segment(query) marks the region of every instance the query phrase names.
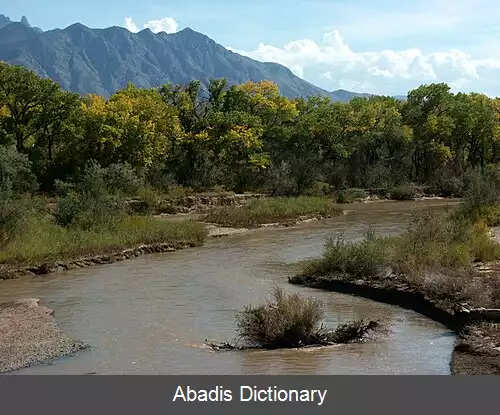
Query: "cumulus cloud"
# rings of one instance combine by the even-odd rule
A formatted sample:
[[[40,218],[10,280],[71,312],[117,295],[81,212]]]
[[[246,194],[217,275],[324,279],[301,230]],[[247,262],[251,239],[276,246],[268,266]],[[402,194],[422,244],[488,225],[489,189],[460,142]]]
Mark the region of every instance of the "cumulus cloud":
[[[137,33],[139,30],[137,26],[133,21],[131,17],[125,17],[125,26],[130,32]]]
[[[387,50],[357,52],[350,47],[337,29],[326,33],[320,43],[307,39],[291,41],[281,47],[260,43],[255,50],[248,51],[232,49],[233,51],[261,61],[277,62],[290,68],[296,74],[327,89],[348,88],[356,88],[361,91],[389,94],[401,94],[423,83],[436,82],[447,82],[453,87],[458,89],[468,86],[480,85],[484,88],[486,79],[495,80],[490,77],[493,71],[497,79],[500,74],[500,57],[477,58],[464,51],[456,49],[424,53],[418,47],[401,50]]]
[[[156,33],[163,32],[170,33],[174,33],[178,31],[179,25],[175,19],[170,17],[166,17],[158,20],[151,20],[147,22],[142,26],[145,28],[149,28],[152,32]],[[136,34],[139,30],[138,26],[136,25],[131,17],[125,17],[125,27],[130,31]]]
[[[177,22],[172,17],[166,17],[159,20],[152,20],[147,22],[143,27],[151,29],[155,33],[164,32],[169,33],[173,33],[177,32],[179,26]]]

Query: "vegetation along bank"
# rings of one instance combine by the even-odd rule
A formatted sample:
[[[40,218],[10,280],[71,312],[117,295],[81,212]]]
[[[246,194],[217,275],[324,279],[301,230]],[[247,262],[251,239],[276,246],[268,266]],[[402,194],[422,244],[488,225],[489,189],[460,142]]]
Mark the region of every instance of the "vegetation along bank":
[[[494,224],[496,196],[477,183],[495,183],[500,155],[498,135],[500,124],[500,101],[481,94],[452,94],[446,84],[424,85],[409,92],[406,102],[388,97],[356,98],[348,103],[334,102],[324,97],[289,99],[281,95],[277,85],[267,81],[229,86],[224,79],[212,80],[205,92],[198,81],[143,90],[131,85],[107,98],[95,95],[81,96],[60,89],[59,85],[21,67],[0,63],[0,276],[12,276],[20,269],[36,273],[116,260],[146,252],[167,250],[202,244],[208,233],[205,225],[191,221],[175,222],[154,217],[164,200],[196,194],[261,193],[280,198],[253,200],[243,206],[209,208],[202,220],[234,227],[248,227],[330,216],[341,213],[337,205],[362,198],[359,192],[347,189],[386,189],[390,197],[403,200],[414,197],[416,189],[444,196],[467,197],[462,216],[440,222],[431,216],[418,219],[416,225],[399,238],[380,238],[371,234],[359,245],[346,244],[339,240],[328,245],[324,258],[308,268],[295,281],[313,285],[325,278],[345,284],[361,280],[363,285],[384,284],[415,291],[433,303],[437,309],[455,316],[454,308],[466,301],[472,307],[498,307],[498,278],[473,268],[473,262],[497,259],[497,249],[488,238],[481,220]],[[494,339],[496,326],[474,326],[460,338],[477,338],[481,332]],[[485,351],[471,340],[463,340],[472,350]]]
[[[446,325],[458,333],[458,340],[452,357],[452,372],[458,374],[500,374],[500,268],[497,263],[500,258],[500,246],[488,230],[488,225],[498,225],[498,200],[500,177],[497,172],[491,172],[483,176],[478,176],[466,193],[466,197],[457,210],[444,217],[438,216],[430,211],[416,213],[403,233],[397,236],[385,237],[368,230],[363,240],[357,243],[346,242],[340,235],[328,240],[322,258],[307,261],[300,272],[289,280],[292,283],[357,295],[415,310]]]

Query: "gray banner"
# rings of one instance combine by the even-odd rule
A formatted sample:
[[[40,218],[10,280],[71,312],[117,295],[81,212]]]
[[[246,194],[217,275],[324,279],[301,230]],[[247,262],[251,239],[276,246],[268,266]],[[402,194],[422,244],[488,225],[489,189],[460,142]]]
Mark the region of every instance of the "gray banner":
[[[171,414],[274,414],[284,411],[287,415],[320,413],[339,414],[423,414],[493,414],[498,412],[498,392],[500,385],[500,377],[360,376],[96,376],[0,376],[0,406],[2,414],[43,414],[60,415]]]

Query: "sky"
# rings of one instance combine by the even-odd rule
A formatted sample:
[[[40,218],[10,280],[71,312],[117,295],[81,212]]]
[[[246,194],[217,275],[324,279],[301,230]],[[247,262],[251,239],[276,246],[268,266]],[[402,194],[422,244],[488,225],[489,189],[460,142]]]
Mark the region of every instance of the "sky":
[[[261,61],[277,62],[290,68],[296,75],[327,90],[345,89],[360,92],[391,95],[405,94],[410,90],[424,83],[447,82],[453,91],[478,92],[500,97],[500,0],[414,0],[406,2],[391,0],[211,0],[161,0],[89,0],[74,2],[67,0],[0,0],[0,12],[18,21],[25,14],[31,24],[46,30],[66,27],[76,22],[95,28],[122,26],[134,32],[149,27],[153,32],[164,31],[171,33],[189,27],[205,34],[224,46],[236,52]]]

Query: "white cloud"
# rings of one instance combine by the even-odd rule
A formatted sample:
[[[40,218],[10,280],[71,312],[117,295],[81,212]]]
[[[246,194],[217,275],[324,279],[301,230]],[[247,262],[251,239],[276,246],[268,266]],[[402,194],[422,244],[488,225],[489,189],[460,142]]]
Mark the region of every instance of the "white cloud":
[[[125,26],[130,32],[137,33],[139,30],[137,26],[133,21],[131,17],[125,17]]]
[[[145,28],[149,28],[152,32],[156,33],[163,32],[170,33],[174,33],[178,31],[179,25],[175,19],[170,17],[166,17],[159,20],[150,20],[142,26]],[[130,31],[134,33],[140,32],[138,26],[136,25],[131,17],[125,17],[125,27]]]
[[[155,33],[164,32],[169,33],[173,33],[177,32],[179,25],[172,17],[166,17],[159,20],[152,20],[147,22],[143,27],[151,29]]]
[[[324,34],[321,44],[309,39],[290,41],[282,47],[277,47],[260,43],[256,49],[251,51],[231,50],[261,61],[276,62],[287,66],[300,76],[329,90],[340,88],[354,87],[361,91],[390,94],[405,93],[409,90],[423,83],[436,82],[447,82],[453,87],[459,89],[465,86],[473,88],[480,85],[489,89],[481,92],[500,94],[495,81],[500,75],[500,55],[483,58],[477,58],[461,50],[452,49],[424,54],[419,48],[358,52],[353,50],[343,38],[337,29]]]

